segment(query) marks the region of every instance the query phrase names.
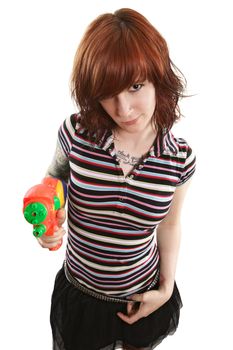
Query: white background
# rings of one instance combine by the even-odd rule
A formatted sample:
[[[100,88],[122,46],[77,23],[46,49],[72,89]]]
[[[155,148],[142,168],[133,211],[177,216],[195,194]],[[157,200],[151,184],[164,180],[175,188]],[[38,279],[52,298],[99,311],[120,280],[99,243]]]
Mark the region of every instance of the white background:
[[[174,129],[175,136],[186,138],[197,154],[197,170],[187,196],[182,218],[183,226],[183,237],[177,273],[177,283],[183,299],[184,307],[181,314],[180,325],[176,334],[166,339],[159,347],[164,350],[232,349],[232,263],[231,259],[232,251],[232,152],[230,123],[232,116],[232,19],[229,1],[187,1],[183,0],[137,1],[101,1],[9,0],[1,1],[0,10],[0,53],[1,163],[1,259],[0,315],[1,319],[1,349],[51,350],[51,334],[49,322],[50,299],[56,272],[61,267],[65,252],[64,245],[57,253],[41,249],[31,233],[31,227],[24,220],[22,213],[22,198],[27,189],[41,180],[51,160],[55,147],[58,127],[65,118],[76,110],[70,98],[69,81],[73,59],[79,41],[86,27],[97,15],[124,7],[130,7],[140,12],[148,18],[167,40],[171,58],[188,79],[188,93],[196,95],[181,102],[182,113],[186,116]]]

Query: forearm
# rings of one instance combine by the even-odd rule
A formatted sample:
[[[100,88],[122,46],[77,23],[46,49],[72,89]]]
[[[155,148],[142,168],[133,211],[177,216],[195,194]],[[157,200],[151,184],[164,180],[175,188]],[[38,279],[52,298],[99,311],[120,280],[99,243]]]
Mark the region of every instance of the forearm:
[[[180,244],[181,236],[181,226],[176,224],[177,225],[166,225],[164,228],[162,225],[158,227],[157,232],[157,241],[160,257],[160,287],[164,289],[168,294],[172,292],[174,286],[176,267],[177,263]]]

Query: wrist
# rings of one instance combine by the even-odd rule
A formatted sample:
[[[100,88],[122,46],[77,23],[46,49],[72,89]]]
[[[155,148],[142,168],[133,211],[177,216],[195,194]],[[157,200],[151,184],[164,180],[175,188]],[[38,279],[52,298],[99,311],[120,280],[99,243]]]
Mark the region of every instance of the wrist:
[[[164,293],[165,297],[166,295],[168,299],[171,297],[174,287],[174,285],[175,281],[173,280],[168,280],[170,281],[163,279],[160,278],[159,290]]]

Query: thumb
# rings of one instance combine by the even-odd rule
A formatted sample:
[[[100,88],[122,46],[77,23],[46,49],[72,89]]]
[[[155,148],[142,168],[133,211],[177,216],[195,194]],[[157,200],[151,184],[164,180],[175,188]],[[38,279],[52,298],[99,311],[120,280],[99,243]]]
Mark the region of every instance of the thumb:
[[[143,302],[143,294],[134,294],[126,298],[129,299],[130,301]]]

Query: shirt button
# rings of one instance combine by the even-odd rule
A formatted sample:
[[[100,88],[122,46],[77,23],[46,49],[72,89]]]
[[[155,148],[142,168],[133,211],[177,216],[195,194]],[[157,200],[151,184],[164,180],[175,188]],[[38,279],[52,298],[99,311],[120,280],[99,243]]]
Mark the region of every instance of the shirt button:
[[[134,175],[130,175],[129,178],[129,179],[133,179]]]
[[[139,169],[142,169],[143,167],[143,165],[141,165],[140,164]]]
[[[124,199],[125,198],[121,197],[119,199],[122,203]]]

